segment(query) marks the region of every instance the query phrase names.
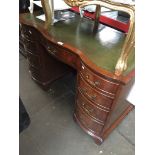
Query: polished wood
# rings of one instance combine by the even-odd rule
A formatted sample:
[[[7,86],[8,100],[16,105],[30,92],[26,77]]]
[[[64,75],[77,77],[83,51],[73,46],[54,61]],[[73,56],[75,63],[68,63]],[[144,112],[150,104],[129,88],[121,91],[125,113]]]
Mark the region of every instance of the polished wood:
[[[26,58],[27,57],[27,53],[24,47],[24,42],[23,37],[21,31],[21,24],[19,24],[19,52]]]
[[[110,112],[108,109],[102,108],[98,106],[89,100],[80,92],[78,92],[77,95],[78,95],[77,99],[76,103],[77,102],[78,107],[81,107],[89,116],[93,118],[99,122],[105,123],[107,117],[109,112]]]
[[[21,27],[21,31],[22,39],[24,46],[24,50],[26,54],[26,56],[28,60],[29,66],[29,70],[31,74],[32,79],[41,86],[44,90],[48,90],[49,89],[52,82],[57,79],[72,71],[72,70],[69,66],[62,63],[53,58],[48,52],[44,45],[44,44],[40,39],[41,35],[39,31],[38,31],[32,27],[22,24]]]
[[[27,57],[27,53],[24,47],[24,43],[25,44],[23,40],[23,36],[21,32],[21,26],[19,23],[19,52],[26,58]],[[29,0],[19,0],[19,12],[20,14],[24,13],[28,13],[29,11],[28,6],[29,8],[30,4]],[[34,5],[34,11],[38,11],[42,9],[42,8],[38,6],[35,4]]]
[[[100,35],[91,33],[94,26],[93,21],[92,23],[90,19],[80,20],[80,16],[76,15],[75,16],[76,20],[68,20],[68,22],[60,22],[56,23],[54,27],[48,29],[48,30],[43,26],[45,26],[44,22],[35,18],[36,15],[40,15],[43,12],[39,12],[32,15],[33,14],[28,14],[24,21],[27,25],[32,25],[40,31],[45,38],[52,42],[57,46],[61,48],[76,54],[77,55],[78,55],[83,62],[87,62],[87,66],[91,66],[91,69],[96,70],[97,70],[96,74],[105,75],[106,75],[107,79],[108,77],[113,79],[120,80],[120,78],[122,82],[128,82],[128,80],[127,76],[123,76],[129,74],[133,71],[134,67],[134,55],[132,54],[130,55],[128,63],[128,67],[126,71],[121,75],[117,77],[114,73],[115,68],[113,67],[117,61],[118,58],[120,54],[121,45],[123,45],[124,37],[125,37],[123,33],[119,32],[101,24],[100,25],[102,30],[105,30],[105,34],[107,30],[108,31],[113,34],[111,35],[116,35],[118,40],[115,41],[116,38],[112,39],[113,42],[114,40],[114,45],[109,47],[107,43],[102,36],[101,38],[100,33],[104,33],[102,31],[98,31]],[[63,42],[63,46],[62,46],[58,44],[59,41]],[[91,43],[90,47],[87,45],[87,48],[85,47],[87,43]],[[112,57],[114,58],[110,60],[111,56]],[[85,27],[81,26],[85,24]],[[76,34],[78,34],[78,37],[76,37]],[[79,23],[81,22],[81,24],[77,24]],[[104,52],[108,52],[108,54],[106,53]],[[81,40],[82,38],[83,42]],[[71,35],[66,35],[69,34]],[[90,42],[87,41],[89,40]],[[90,52],[91,49],[91,54]]]
[[[111,97],[111,96],[99,91],[98,91],[90,86],[88,83],[87,84],[81,76],[79,79],[78,77],[78,90],[83,94],[90,100],[93,102],[95,102],[98,106],[103,107],[106,109],[110,109],[111,107],[111,105],[113,101],[114,97]]]
[[[89,84],[97,89],[102,91],[110,95],[115,95],[113,94],[117,91],[118,87],[119,84],[115,82],[107,80],[108,79],[101,78],[101,76],[99,76],[93,72],[87,67],[83,64],[82,64],[80,68],[80,73],[85,80],[86,78],[86,80]]]
[[[44,75],[45,71],[46,70],[46,76],[50,75],[50,78],[56,74],[55,71],[57,71],[62,74],[64,70],[62,68],[66,65],[76,69],[77,73],[77,80],[76,95],[75,102],[74,119],[86,133],[93,137],[94,141],[98,144],[101,144],[104,140],[110,133],[120,122],[129,112],[134,106],[126,102],[125,100],[134,82],[134,61],[129,60],[128,64],[129,68],[122,75],[118,76],[115,75],[115,65],[111,65],[113,61],[118,59],[113,58],[115,55],[118,51],[120,46],[115,46],[115,48],[109,47],[109,44],[104,44],[104,37],[98,37],[102,31],[98,31],[95,35],[91,26],[93,25],[90,19],[80,20],[77,14],[74,19],[70,19],[66,21],[62,21],[51,27],[47,28],[43,22],[36,18],[36,15],[42,14],[39,12],[35,14],[26,14],[20,15],[20,22],[23,28],[23,33],[26,39],[25,43],[28,53],[28,57],[31,68],[30,69],[32,76],[36,79],[40,79],[40,77]],[[105,63],[99,62],[102,59],[99,57],[105,58],[102,54],[106,54],[105,50],[106,51],[111,52],[110,49],[112,50],[113,55],[109,55],[109,60],[105,60],[109,65]],[[40,72],[36,72],[38,66],[47,66],[49,66],[47,69],[43,70],[39,67]],[[100,53],[101,48],[100,44],[102,41],[103,53]],[[60,65],[61,66],[59,69],[58,61],[65,63]],[[57,65],[53,66],[53,61],[57,61]],[[109,69],[105,69],[106,65],[109,66]],[[96,50],[91,53],[91,49]],[[117,33],[115,34],[119,36],[121,34]],[[104,66],[98,66],[99,63]],[[115,42],[117,44],[121,42]],[[118,58],[118,55],[115,56]],[[85,41],[84,43],[81,41]],[[108,46],[107,48],[104,46]]]

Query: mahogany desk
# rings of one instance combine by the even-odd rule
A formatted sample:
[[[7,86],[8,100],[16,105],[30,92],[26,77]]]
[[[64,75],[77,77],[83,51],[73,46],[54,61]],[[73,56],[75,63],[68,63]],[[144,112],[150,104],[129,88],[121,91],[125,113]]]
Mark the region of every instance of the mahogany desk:
[[[116,76],[114,73],[115,66],[118,58],[119,58],[125,35],[124,33],[104,25],[100,24],[97,32],[93,32],[94,22],[88,18],[81,19],[77,13],[74,18],[58,22],[46,29],[44,26],[44,22],[36,18],[36,16],[42,13],[40,12],[33,14],[26,13],[20,15],[20,21],[22,37],[24,42],[24,46],[26,50],[29,64],[29,68],[32,78],[45,89],[54,80],[63,75],[65,72],[70,70],[70,67],[75,69],[77,73],[76,95],[75,104],[74,119],[86,133],[93,137],[93,138],[97,144],[101,144],[103,141],[110,133],[133,108],[134,107],[131,103],[124,102],[134,82],[134,51],[129,57],[127,70],[120,76]]]

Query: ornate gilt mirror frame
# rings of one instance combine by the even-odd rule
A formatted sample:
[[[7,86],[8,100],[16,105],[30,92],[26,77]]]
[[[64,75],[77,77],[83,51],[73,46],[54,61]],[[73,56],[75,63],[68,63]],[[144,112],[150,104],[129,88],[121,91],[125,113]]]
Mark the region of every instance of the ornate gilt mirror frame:
[[[96,15],[99,15],[100,7],[102,6],[113,10],[125,12],[129,14],[130,16],[130,24],[128,32],[125,40],[123,46],[121,54],[116,64],[115,69],[115,75],[119,76],[127,69],[127,65],[128,59],[130,53],[134,47],[135,41],[135,6],[133,5],[124,4],[116,2],[113,2],[109,0],[64,0],[66,3],[67,4],[72,7],[75,6],[79,6],[79,9],[82,10],[85,6],[92,5],[96,5],[98,9],[96,9]],[[49,23],[51,23],[52,15],[51,17],[51,12],[49,9],[49,4],[48,0],[41,0],[44,11],[45,12],[46,20]]]

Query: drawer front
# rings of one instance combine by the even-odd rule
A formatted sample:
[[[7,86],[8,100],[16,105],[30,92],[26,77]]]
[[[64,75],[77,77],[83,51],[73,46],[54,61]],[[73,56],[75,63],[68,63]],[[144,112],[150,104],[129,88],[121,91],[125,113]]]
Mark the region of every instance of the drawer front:
[[[57,46],[51,43],[48,43],[46,46],[46,48],[50,54],[51,54],[56,57],[60,60],[69,65],[75,68],[76,68],[76,59],[77,59],[76,55],[66,50],[64,50]]]
[[[24,47],[25,45],[26,50],[31,51],[33,53],[38,54],[37,45],[37,43],[24,38],[23,41]]]
[[[21,30],[23,36],[24,34],[24,37],[28,39],[33,41],[38,40],[39,40],[38,35],[39,37],[39,32],[38,32],[33,28],[29,26],[22,25]]]
[[[42,81],[42,77],[40,71],[35,68],[31,66],[29,66],[29,68],[32,78],[38,81]]]
[[[90,117],[83,112],[83,110],[78,107],[76,107],[75,114],[80,123],[84,126],[83,127],[87,129],[93,131],[91,132],[98,133],[98,135],[101,131],[104,125],[102,124],[100,124],[96,122]]]
[[[42,44],[49,53],[54,56],[54,57],[59,58],[59,51],[53,43],[49,43],[48,41],[45,42],[44,40],[44,44]]]
[[[67,64],[75,68],[76,68],[76,66],[77,56],[74,54],[66,50],[61,49],[58,47],[56,47],[59,52],[58,55],[61,60]]]
[[[27,52],[27,57],[31,66],[32,66],[39,69],[39,68],[41,65],[40,59],[39,56],[35,55],[28,51]]]
[[[116,92],[118,88],[119,84],[109,81],[106,79],[100,77],[87,68],[83,63],[81,66],[80,72],[82,75],[86,80],[89,84],[98,89],[106,92],[112,95],[114,95]]]
[[[93,88],[86,82],[84,80],[80,75],[78,78],[78,90],[88,99],[92,102],[100,106],[105,109],[108,109],[108,111],[111,107],[113,100],[113,98],[102,93],[101,93]]]
[[[82,108],[85,112],[86,113],[95,119],[103,123],[104,123],[106,119],[109,112],[108,110],[101,109],[101,108],[94,105],[89,101],[79,92],[78,94],[77,101],[78,106]]]

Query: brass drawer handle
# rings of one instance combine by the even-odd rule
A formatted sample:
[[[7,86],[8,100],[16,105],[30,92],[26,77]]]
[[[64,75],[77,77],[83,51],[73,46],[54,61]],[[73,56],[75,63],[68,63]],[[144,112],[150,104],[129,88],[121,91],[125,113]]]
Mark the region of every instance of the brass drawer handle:
[[[87,93],[87,89],[85,88],[80,90],[82,90],[82,92]]]
[[[55,49],[51,49],[51,47],[49,46],[47,46],[47,50],[52,54],[55,54],[57,51]]]
[[[95,100],[97,96],[95,94],[93,95],[92,96],[87,93],[87,89],[85,88],[86,89],[81,89],[80,87],[81,92],[82,92],[86,95],[92,100]]]
[[[55,54],[54,55],[58,52],[56,50],[52,50],[51,53],[51,54]]]
[[[83,102],[82,101],[82,105],[85,110],[88,114],[93,112],[95,110],[93,109],[89,109],[87,108],[85,103]]]
[[[25,37],[23,33],[21,33],[21,37],[24,38]]]
[[[82,102],[82,106],[84,107],[85,105],[86,104]]]
[[[93,86],[99,86],[100,85],[100,82],[99,81],[96,81],[94,82],[94,81],[92,81],[89,79],[90,75],[87,74],[85,75],[86,79],[91,85],[93,85]],[[82,65],[82,70],[85,70],[85,67]],[[83,74],[84,75],[85,73]],[[84,71],[85,72],[85,71]]]
[[[91,85],[95,86],[99,86],[100,84],[100,82],[99,81],[95,81],[95,82],[90,80],[89,77],[91,76],[87,75],[86,76],[85,75],[86,79]]]
[[[57,51],[55,50],[52,51],[53,53],[57,53]]]
[[[30,33],[28,34],[32,34],[32,31],[31,30],[27,31]]]
[[[86,93],[87,89],[85,89],[87,88],[83,89],[79,87],[80,92],[85,93]]]
[[[95,95],[91,96],[87,95],[93,100],[95,100],[97,96]]]
[[[84,71],[85,68],[82,64],[82,68]]]
[[[86,75],[86,79],[89,79],[89,75]]]
[[[99,86],[101,84],[97,81],[94,82],[88,79],[87,80],[91,85],[95,86]]]
[[[89,114],[90,112],[88,109],[84,108],[87,113]]]
[[[51,47],[49,46],[47,46],[47,49],[50,53],[51,51]]]
[[[94,82],[95,86],[99,86],[100,84],[100,82],[96,81]]]

